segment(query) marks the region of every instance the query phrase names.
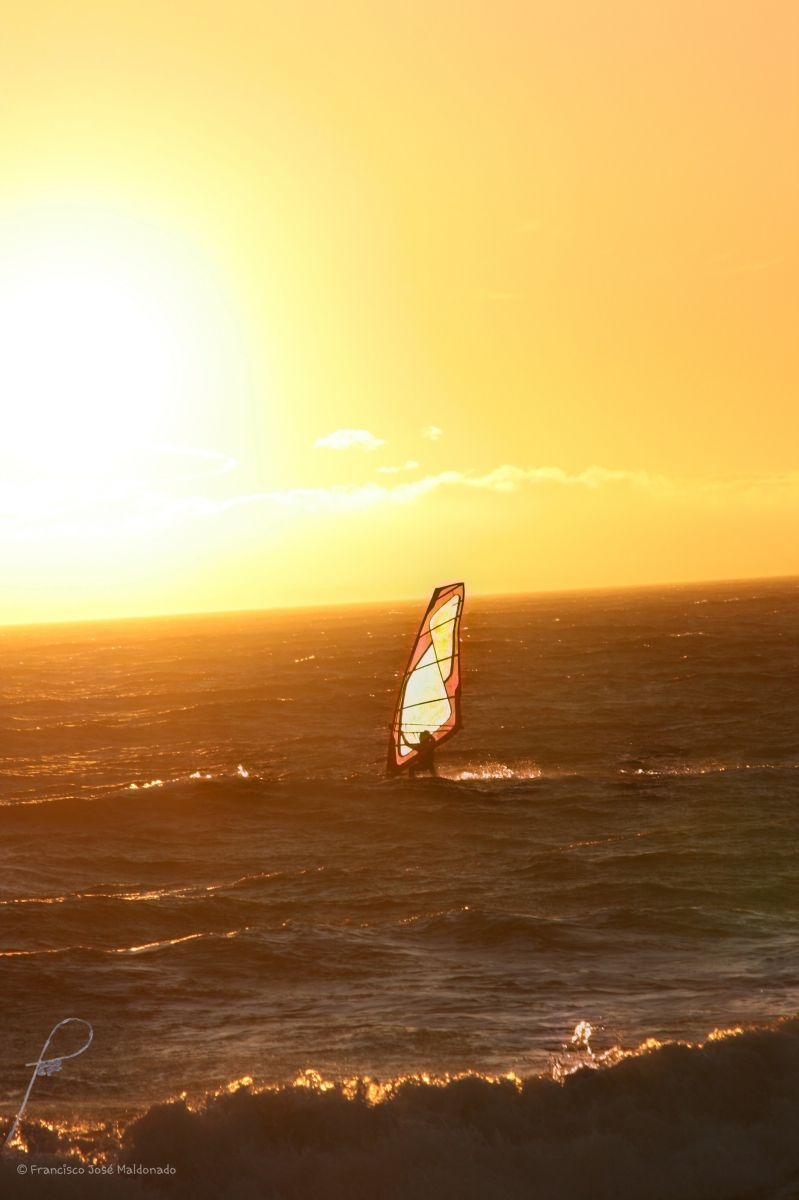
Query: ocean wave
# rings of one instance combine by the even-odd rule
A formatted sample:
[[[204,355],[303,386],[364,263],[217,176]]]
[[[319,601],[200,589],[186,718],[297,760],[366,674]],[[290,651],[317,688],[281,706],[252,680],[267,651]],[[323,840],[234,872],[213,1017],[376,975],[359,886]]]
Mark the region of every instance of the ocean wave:
[[[235,929],[226,932],[206,931],[129,946],[115,947],[100,947],[83,944],[78,944],[51,948],[17,949],[0,951],[0,958],[30,957],[34,958],[49,955],[62,955],[79,952],[108,955],[138,954],[160,950],[190,942],[218,938],[231,939],[243,931]]]
[[[799,1194],[799,1020],[794,1017],[765,1028],[713,1032],[704,1044],[650,1041],[601,1062],[584,1057],[570,1071],[529,1078],[468,1075],[438,1079],[419,1074],[383,1083],[368,1078],[332,1081],[309,1069],[292,1084],[255,1089],[247,1078],[191,1106],[184,1098],[156,1105],[122,1129],[110,1123],[68,1128],[26,1121],[20,1143],[0,1159],[0,1186],[9,1200],[54,1195],[47,1177],[32,1170],[71,1164],[75,1173],[59,1178],[57,1195],[65,1198],[168,1197],[179,1200],[239,1200],[242,1196],[278,1200],[372,1200],[688,1200],[783,1200]],[[111,1170],[87,1186],[87,1171],[102,1165]],[[171,1175],[155,1173],[169,1165]]]
[[[576,922],[537,916],[528,913],[482,910],[465,905],[458,908],[404,919],[400,923],[421,937],[435,941],[441,949],[466,946],[473,950],[479,949],[488,950],[517,943],[521,948],[544,947],[562,942],[565,949],[570,940],[585,936]]]
[[[376,788],[430,785],[431,778],[386,780],[381,763],[360,764],[359,770],[308,767],[302,770],[277,762],[256,770],[226,766],[213,773],[196,771],[171,778],[108,782],[74,783],[71,788],[43,792],[45,783],[49,789],[49,777],[27,781],[27,790],[0,797],[0,811],[21,815],[29,810],[31,823],[39,819],[37,809],[83,812],[87,804],[106,804],[135,798],[143,801],[157,794],[161,804],[172,806],[191,800],[196,802],[212,796],[267,798],[295,796],[303,803],[310,788],[335,796],[344,788],[348,796],[368,795]],[[569,765],[564,754],[562,763],[508,758],[501,761],[463,761],[444,755],[438,763],[438,777],[432,784],[485,785],[493,794],[499,785],[549,784],[554,786],[578,781],[586,785],[651,783],[663,780],[723,775],[794,774],[799,768],[793,746],[783,759],[725,759],[687,758],[683,760],[627,759],[612,761],[587,760]]]
[[[55,895],[14,897],[0,900],[0,907],[12,905],[35,904],[62,904],[72,901],[117,900],[128,902],[160,900],[167,898],[175,898],[182,899],[206,895],[235,888],[242,884],[250,883],[263,879],[273,879],[289,873],[277,871],[268,872],[264,871],[241,876],[229,881],[210,884],[188,884],[153,888],[133,889],[111,888],[107,890],[91,889]],[[306,871],[296,871],[298,875],[306,874]]]

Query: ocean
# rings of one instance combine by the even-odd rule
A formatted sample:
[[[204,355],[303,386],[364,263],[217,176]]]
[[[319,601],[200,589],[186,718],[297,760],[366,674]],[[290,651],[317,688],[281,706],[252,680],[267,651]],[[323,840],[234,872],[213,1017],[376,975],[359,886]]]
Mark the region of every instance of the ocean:
[[[796,579],[495,598],[467,596],[463,633],[463,730],[438,753],[439,779],[385,778],[385,750],[397,687],[425,602],[0,629],[0,1136],[9,1130],[48,1032],[71,1015],[92,1024],[92,1046],[34,1084],[16,1142],[0,1156],[0,1186],[8,1196],[275,1198],[716,1198],[799,1197],[799,583]],[[67,1054],[86,1041],[82,1025],[59,1031],[48,1054]]]

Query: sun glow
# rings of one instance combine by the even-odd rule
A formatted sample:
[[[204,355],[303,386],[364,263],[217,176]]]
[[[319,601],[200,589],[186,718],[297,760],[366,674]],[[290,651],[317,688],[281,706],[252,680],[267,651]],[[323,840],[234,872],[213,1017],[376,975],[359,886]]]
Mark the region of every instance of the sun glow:
[[[541,4],[428,4],[231,3],[14,4],[0,53],[0,623],[429,596],[431,580],[466,578],[475,593],[795,574],[798,538],[795,162],[783,149],[796,138],[795,6],[709,0],[705,5]]]
[[[132,223],[93,214],[44,216],[5,229],[0,248],[0,390],[4,430],[0,454],[3,482],[42,493],[63,495],[109,481],[131,480],[141,474],[146,456],[165,445],[218,447],[217,412],[223,396],[226,420],[235,415],[237,362],[227,319],[211,287],[166,238]]]
[[[131,446],[158,438],[160,429],[171,424],[185,392],[185,353],[161,301],[120,277],[80,262],[49,264],[18,278],[5,278],[0,299],[0,385],[13,402],[9,407],[8,436],[14,444],[19,468],[69,475],[75,470],[106,471]]]

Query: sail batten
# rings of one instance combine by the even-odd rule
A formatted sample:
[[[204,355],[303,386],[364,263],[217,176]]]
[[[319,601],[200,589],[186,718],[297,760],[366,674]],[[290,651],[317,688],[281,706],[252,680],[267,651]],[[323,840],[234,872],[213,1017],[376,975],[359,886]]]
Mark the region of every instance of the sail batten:
[[[460,627],[465,595],[464,583],[454,583],[435,590],[420,626],[403,677],[391,727],[387,768],[389,773],[395,773],[413,765],[418,756],[419,739],[427,732],[438,745],[455,734],[461,726]]]

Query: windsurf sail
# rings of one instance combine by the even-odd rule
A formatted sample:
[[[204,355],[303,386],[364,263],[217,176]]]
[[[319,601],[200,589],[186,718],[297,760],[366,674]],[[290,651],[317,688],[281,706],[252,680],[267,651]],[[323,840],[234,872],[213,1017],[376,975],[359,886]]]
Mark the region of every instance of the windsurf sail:
[[[427,731],[438,745],[454,735],[461,726],[460,626],[465,595],[464,583],[456,583],[437,588],[434,592],[416,637],[401,685],[390,734],[387,769],[389,774],[397,773],[412,765],[419,757],[418,748],[421,735]]]

